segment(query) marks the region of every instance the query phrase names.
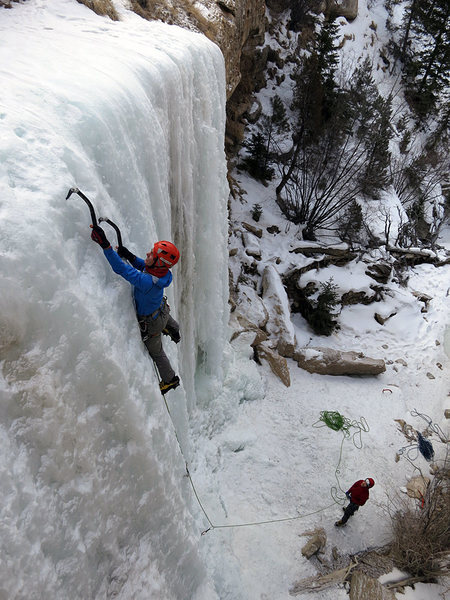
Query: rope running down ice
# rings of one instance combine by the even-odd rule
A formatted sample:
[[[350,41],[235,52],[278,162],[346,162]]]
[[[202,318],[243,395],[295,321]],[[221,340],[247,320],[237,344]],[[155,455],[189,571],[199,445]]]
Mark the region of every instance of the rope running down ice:
[[[338,501],[334,499],[333,503],[322,508],[312,512],[294,516],[282,518],[234,524],[218,525],[214,525],[208,515],[201,501],[189,471],[188,464],[184,456],[180,441],[176,429],[167,401],[163,394],[163,398],[166,409],[171,420],[175,435],[179,448],[185,462],[186,476],[188,477],[196,499],[204,515],[210,526],[200,534],[203,536],[212,529],[236,528],[267,524],[284,522],[301,519],[324,511],[334,506]],[[158,376],[155,364],[154,366],[156,375]],[[341,455],[342,453],[342,444],[341,446]],[[340,457],[338,467],[341,459]]]

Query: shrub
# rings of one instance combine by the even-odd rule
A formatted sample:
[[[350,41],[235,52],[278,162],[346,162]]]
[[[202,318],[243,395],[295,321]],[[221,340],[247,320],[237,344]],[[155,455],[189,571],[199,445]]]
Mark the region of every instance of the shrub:
[[[262,206],[259,204],[257,203],[253,205],[251,213],[252,217],[254,221],[258,222],[263,212]]]
[[[328,336],[338,328],[338,322],[334,319],[335,315],[333,311],[338,303],[338,287],[333,282],[332,277],[328,282],[322,283],[320,285],[321,292],[319,293],[316,304],[307,319],[313,330],[316,334]]]
[[[354,200],[347,208],[338,220],[337,223],[337,232],[341,241],[348,243],[351,248],[353,248],[354,244],[361,241],[361,232],[363,225],[363,216],[361,206]]]
[[[83,4],[97,14],[101,16],[107,16],[114,21],[118,21],[119,17],[111,1],[112,0],[77,0],[78,3]]]
[[[252,134],[250,139],[244,145],[247,150],[248,154],[243,160],[242,165],[253,178],[260,180],[271,180],[274,175],[274,169],[270,165],[268,141],[264,134],[260,132]]]
[[[450,469],[447,465],[436,473],[429,486],[422,503],[418,503],[416,507],[411,507],[410,501],[402,500],[396,503],[395,511],[389,510],[390,514],[393,540],[391,544],[391,555],[397,568],[408,573],[412,576],[425,581],[449,574],[450,544]]]

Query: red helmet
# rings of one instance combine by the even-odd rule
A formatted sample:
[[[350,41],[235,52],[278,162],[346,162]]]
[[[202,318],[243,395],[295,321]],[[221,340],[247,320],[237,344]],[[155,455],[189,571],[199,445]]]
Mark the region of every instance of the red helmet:
[[[368,488],[372,488],[373,487],[375,483],[373,479],[371,478],[367,478],[365,481],[367,485]]]
[[[153,250],[153,254],[156,261],[155,266],[160,267],[166,267],[171,268],[178,262],[180,255],[179,251],[173,243],[166,241],[159,241],[154,244]]]

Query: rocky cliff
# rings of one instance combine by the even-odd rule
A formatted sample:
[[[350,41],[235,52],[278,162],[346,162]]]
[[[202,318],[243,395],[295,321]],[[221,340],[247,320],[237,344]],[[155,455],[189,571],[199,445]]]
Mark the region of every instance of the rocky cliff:
[[[231,96],[241,80],[241,59],[243,51],[249,44],[255,46],[264,42],[265,4],[264,0],[131,0],[131,8],[143,18],[160,20],[170,24],[174,24],[201,32],[217,44],[222,50],[225,60],[227,79],[227,97]]]
[[[158,20],[201,32],[221,48],[225,61],[227,84],[227,148],[232,149],[241,142],[245,126],[242,117],[251,104],[253,93],[264,86],[268,47],[264,48],[266,24],[265,14],[266,8],[275,16],[286,10],[292,10],[292,17],[301,19],[298,14],[300,4],[296,0],[130,0],[130,7],[142,17],[151,20]],[[307,9],[335,16],[341,15],[351,19],[357,16],[358,0],[309,0],[307,5],[301,4],[303,12]],[[119,19],[110,0],[77,0],[98,13]]]

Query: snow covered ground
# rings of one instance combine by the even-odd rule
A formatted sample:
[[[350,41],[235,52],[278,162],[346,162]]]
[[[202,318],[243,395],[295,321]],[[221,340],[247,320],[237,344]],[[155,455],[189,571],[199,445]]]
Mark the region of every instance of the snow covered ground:
[[[343,555],[385,543],[389,535],[384,507],[388,495],[401,488],[414,470],[405,458],[395,463],[395,453],[408,444],[393,419],[403,419],[421,431],[427,424],[411,410],[426,414],[447,433],[448,371],[450,361],[449,268],[415,267],[407,289],[392,285],[391,307],[398,312],[382,327],[373,320],[374,305],[346,307],[341,314],[341,331],[329,338],[315,338],[300,317],[293,318],[299,343],[357,350],[389,362],[386,373],[376,378],[325,377],[306,373],[290,361],[291,387],[285,388],[266,366],[255,365],[248,342],[241,337],[228,345],[232,332],[227,329],[226,167],[222,148],[224,120],[224,71],[219,51],[202,37],[173,27],[143,22],[117,5],[124,21],[112,24],[71,0],[32,0],[0,13],[0,97],[1,339],[0,472],[1,600],[83,600],[100,598],[182,600],[287,600],[294,581],[316,573],[315,565],[302,557],[303,533],[320,525],[328,533],[327,557],[335,545]],[[182,377],[183,387],[167,396],[177,436],[158,392],[156,379],[140,343],[127,285],[116,278],[89,237],[87,208],[78,200],[64,201],[66,191],[74,184],[95,197],[97,208],[122,226],[132,251],[144,252],[151,238],[173,236],[183,254],[168,298],[184,338],[178,347],[164,343]],[[278,224],[282,232],[275,237],[263,234],[261,265],[281,257],[280,270],[292,260],[289,250],[297,232],[286,229],[267,189],[242,176],[248,203],[232,205],[232,222],[249,221],[251,206],[258,201],[265,208],[259,226]],[[342,530],[332,525],[342,512],[331,493],[369,475],[377,481],[368,502]],[[317,423],[322,410],[337,410],[356,424],[365,419],[369,428],[353,441]],[[408,600],[440,600],[441,586],[421,586],[407,593]],[[368,283],[356,263],[333,275],[363,287]],[[320,593],[320,600],[341,600],[347,597],[344,588]],[[432,296],[428,313],[411,293],[413,289]],[[184,457],[188,462],[197,497],[184,474]],[[445,448],[431,437],[438,460]],[[420,455],[415,463],[427,473],[428,465]],[[241,246],[231,270],[242,258]]]
[[[212,468],[219,482],[214,504],[209,504],[214,524],[242,526],[214,531],[207,536],[220,535],[223,546],[229,546],[235,559],[227,568],[239,572],[241,596],[235,589],[230,597],[283,600],[289,598],[288,590],[294,581],[315,574],[317,569],[300,554],[306,539],[301,533],[323,526],[328,538],[326,555],[329,559],[333,545],[344,555],[383,545],[389,538],[388,499],[396,495],[416,471],[404,457],[396,463],[396,453],[409,444],[394,421],[400,418],[422,432],[428,422],[416,413],[423,414],[449,435],[449,427],[443,412],[449,405],[450,310],[449,266],[441,268],[423,264],[411,270],[407,288],[391,280],[383,302],[343,307],[339,316],[340,330],[329,337],[315,336],[299,314],[292,317],[299,346],[322,346],[363,352],[368,356],[386,360],[387,372],[373,379],[313,375],[300,370],[294,361],[289,361],[291,385],[288,389],[263,365],[257,368],[266,384],[264,399],[243,399],[235,422],[224,428],[197,457],[205,473]],[[274,200],[274,183],[265,186],[249,178],[244,172],[235,171],[236,181],[245,194],[232,202],[230,250],[234,250],[230,265],[235,285],[239,280],[242,264],[256,264],[260,277],[266,264],[272,264],[280,274],[309,260],[289,252],[302,244],[300,229],[284,220]],[[351,24],[340,18],[342,38],[346,37],[341,60],[344,69],[369,55],[375,64],[375,80],[385,92],[393,90],[398,73],[387,73],[379,52],[386,40],[385,11],[381,2],[361,2],[357,19]],[[331,267],[302,275],[302,286],[311,281],[327,281],[332,277],[340,292],[368,290],[373,281],[365,274],[366,264],[355,259],[345,267]],[[342,510],[333,500],[358,479],[372,476],[376,481],[368,502],[343,529],[335,529],[334,524]],[[316,428],[321,412],[338,411],[354,423],[355,440],[348,439],[326,427]],[[289,107],[292,85],[286,65],[284,81],[279,87],[270,82],[256,97],[267,113],[270,109],[269,98],[277,93]],[[422,600],[443,597],[445,586],[417,586],[416,591],[408,590],[408,597]],[[294,49],[295,39],[278,44],[266,34],[266,42],[279,51],[282,58]],[[344,590],[318,593],[321,600],[346,597]],[[263,230],[262,239],[245,232],[243,221]],[[426,313],[414,293],[428,294],[432,299]],[[436,436],[431,438],[440,461],[445,455],[445,447]],[[252,307],[238,299],[236,308],[251,319]],[[255,203],[264,209],[257,223],[250,214]],[[439,244],[450,249],[449,229],[442,232]],[[420,454],[414,463],[428,475],[428,465]],[[392,317],[382,326],[374,319],[375,312]],[[247,255],[244,247],[261,252],[261,262]],[[267,227],[278,226],[278,234],[268,234]],[[374,253],[372,260],[382,259],[382,253]],[[241,282],[240,291],[249,289]]]
[[[294,316],[297,339],[304,344],[362,351],[368,356],[385,359],[387,372],[375,378],[365,378],[321,376],[301,371],[293,361],[289,361],[292,384],[288,389],[268,371],[267,366],[258,367],[267,383],[265,398],[256,402],[245,402],[241,405],[237,422],[221,432],[222,444],[210,450],[209,464],[216,464],[225,485],[220,484],[220,500],[226,508],[220,523],[257,522],[295,517],[291,521],[252,526],[235,530],[232,540],[224,532],[241,564],[250,562],[257,577],[242,578],[247,590],[241,598],[289,598],[288,587],[293,581],[314,574],[316,569],[300,555],[305,539],[301,533],[323,526],[328,536],[327,552],[329,557],[333,545],[346,554],[381,545],[390,538],[386,511],[387,500],[400,490],[414,473],[413,467],[403,458],[396,462],[396,453],[408,444],[394,419],[403,419],[421,432],[428,424],[420,417],[412,417],[411,410],[426,414],[449,435],[449,428],[443,414],[448,405],[449,377],[448,317],[450,305],[448,289],[449,269],[425,265],[412,270],[408,290],[391,284],[392,297],[382,309],[398,313],[382,326],[372,316],[380,307],[376,305],[344,307],[340,316],[341,330],[327,338],[314,335],[300,316]],[[256,225],[264,230],[261,246],[264,264],[272,256],[287,256],[292,237],[288,235],[267,236],[265,227],[275,224],[284,229],[261,193],[246,196],[247,204],[234,207],[233,218],[251,223],[250,208],[257,200],[264,208],[263,217]],[[343,529],[335,529],[334,522],[340,515],[341,507],[333,502],[332,487],[345,491],[355,480],[369,476],[376,480],[368,502]],[[314,426],[323,410],[337,411],[356,423],[351,433],[357,433],[360,425],[362,448],[358,448],[350,439],[343,440],[341,456],[342,433]],[[367,283],[357,264],[351,263],[346,267],[325,269],[319,276],[328,279],[331,274],[337,283],[345,282],[353,289],[364,288]],[[428,312],[422,313],[421,306],[410,290],[425,292],[433,298]],[[440,598],[441,588],[425,591],[422,587],[416,598]],[[436,452],[442,460],[445,449],[436,437],[432,438]],[[320,594],[321,599],[341,598],[334,589]],[[428,475],[427,462],[419,455],[416,464]],[[268,569],[260,554],[262,547],[272,567]],[[363,418],[370,429],[365,432]]]

